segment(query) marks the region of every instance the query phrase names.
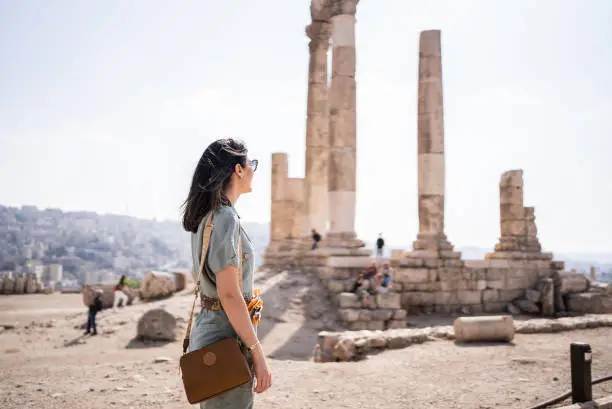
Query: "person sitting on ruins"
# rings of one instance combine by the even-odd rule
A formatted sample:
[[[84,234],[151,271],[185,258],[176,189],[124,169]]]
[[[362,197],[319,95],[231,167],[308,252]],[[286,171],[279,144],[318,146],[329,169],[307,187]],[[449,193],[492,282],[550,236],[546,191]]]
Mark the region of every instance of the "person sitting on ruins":
[[[386,263],[384,263],[382,272],[381,272],[376,275],[375,282],[376,293],[382,294],[383,293],[388,293],[391,286],[392,278],[391,273],[392,275],[392,270],[390,265],[387,261]]]
[[[353,293],[357,294],[359,300],[366,301],[370,301],[371,295],[375,294],[374,279],[377,273],[377,269],[375,263],[365,269],[364,273],[360,273],[356,281],[354,282],[352,290]]]
[[[125,281],[127,276],[122,275],[120,279],[118,284],[115,286],[114,290],[113,311],[117,312],[117,306],[119,305],[123,306],[127,306],[129,299],[127,295],[124,290],[126,286]]]
[[[101,297],[104,291],[98,287],[95,291],[95,296],[92,302],[89,306],[88,315],[87,327],[84,335],[97,335],[96,318],[97,313],[101,311],[103,308]]]

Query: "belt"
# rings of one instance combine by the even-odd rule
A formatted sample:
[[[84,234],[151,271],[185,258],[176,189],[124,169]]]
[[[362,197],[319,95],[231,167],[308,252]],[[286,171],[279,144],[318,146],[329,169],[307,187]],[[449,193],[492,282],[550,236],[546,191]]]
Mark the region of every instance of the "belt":
[[[250,316],[253,324],[258,325],[260,321],[261,317],[261,312],[263,308],[263,300],[260,295],[260,291],[256,288],[252,296],[243,296]],[[223,310],[222,304],[218,298],[209,297],[204,295],[200,294],[201,308],[207,310],[214,311],[218,311]]]

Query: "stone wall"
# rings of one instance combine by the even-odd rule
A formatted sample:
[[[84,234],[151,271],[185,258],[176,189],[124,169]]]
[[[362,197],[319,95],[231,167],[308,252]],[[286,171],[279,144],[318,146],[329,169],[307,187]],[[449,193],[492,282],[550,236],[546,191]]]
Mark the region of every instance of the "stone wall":
[[[563,269],[563,263],[543,260],[484,260],[424,259],[406,258],[397,263],[393,286],[393,290],[401,293],[401,306],[411,313],[458,313],[467,314],[496,313],[506,311],[508,302],[525,297],[526,291],[534,287],[540,279],[552,276],[554,272]]]

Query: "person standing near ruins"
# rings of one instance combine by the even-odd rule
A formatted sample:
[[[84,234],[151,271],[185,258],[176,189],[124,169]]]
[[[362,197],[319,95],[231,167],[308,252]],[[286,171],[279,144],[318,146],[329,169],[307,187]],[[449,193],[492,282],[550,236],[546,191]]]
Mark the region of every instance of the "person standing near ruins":
[[[95,296],[91,304],[89,305],[87,327],[86,326],[85,336],[90,334],[94,336],[97,335],[96,317],[97,313],[103,309],[103,305],[101,297],[104,292],[102,289],[98,288],[95,291]]]
[[[314,229],[312,229],[312,237],[313,239],[312,250],[314,250],[318,247],[318,243],[319,243],[321,239],[321,235]]]
[[[197,316],[190,334],[188,352],[196,350],[226,338],[239,338],[244,354],[253,370],[257,383],[253,390],[253,382],[227,391],[200,403],[201,409],[251,409],[253,405],[253,391],[260,393],[266,391],[272,385],[272,377],[261,345],[257,337],[257,327],[260,311],[252,307],[260,301],[257,292],[253,290],[255,265],[253,253],[254,245],[240,224],[240,218],[234,206],[240,196],[251,191],[251,185],[258,161],[247,158],[247,147],[241,142],[230,138],[218,140],[210,144],[203,153],[194,172],[188,196],[183,205],[183,228],[191,234],[192,256],[195,276],[199,270],[202,250],[204,228],[208,219],[212,215],[212,231],[199,285],[202,310]]]
[[[383,250],[385,243],[381,233],[380,232],[377,240],[376,243],[376,254],[377,258],[382,258],[383,254]]]
[[[117,306],[120,305],[124,307],[127,306],[129,299],[127,295],[124,291],[126,284],[125,285],[126,276],[122,275],[120,279],[118,284],[115,286],[114,291],[113,307],[113,311],[117,312]]]

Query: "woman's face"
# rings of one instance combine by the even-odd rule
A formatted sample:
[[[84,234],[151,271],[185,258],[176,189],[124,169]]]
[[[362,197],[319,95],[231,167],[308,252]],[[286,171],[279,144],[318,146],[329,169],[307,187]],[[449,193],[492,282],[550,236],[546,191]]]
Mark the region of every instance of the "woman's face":
[[[255,170],[256,170],[259,162],[255,159],[247,158],[246,165],[243,169],[241,166],[241,172],[237,175],[239,176],[240,190],[241,193],[247,193],[252,191],[252,182]]]

